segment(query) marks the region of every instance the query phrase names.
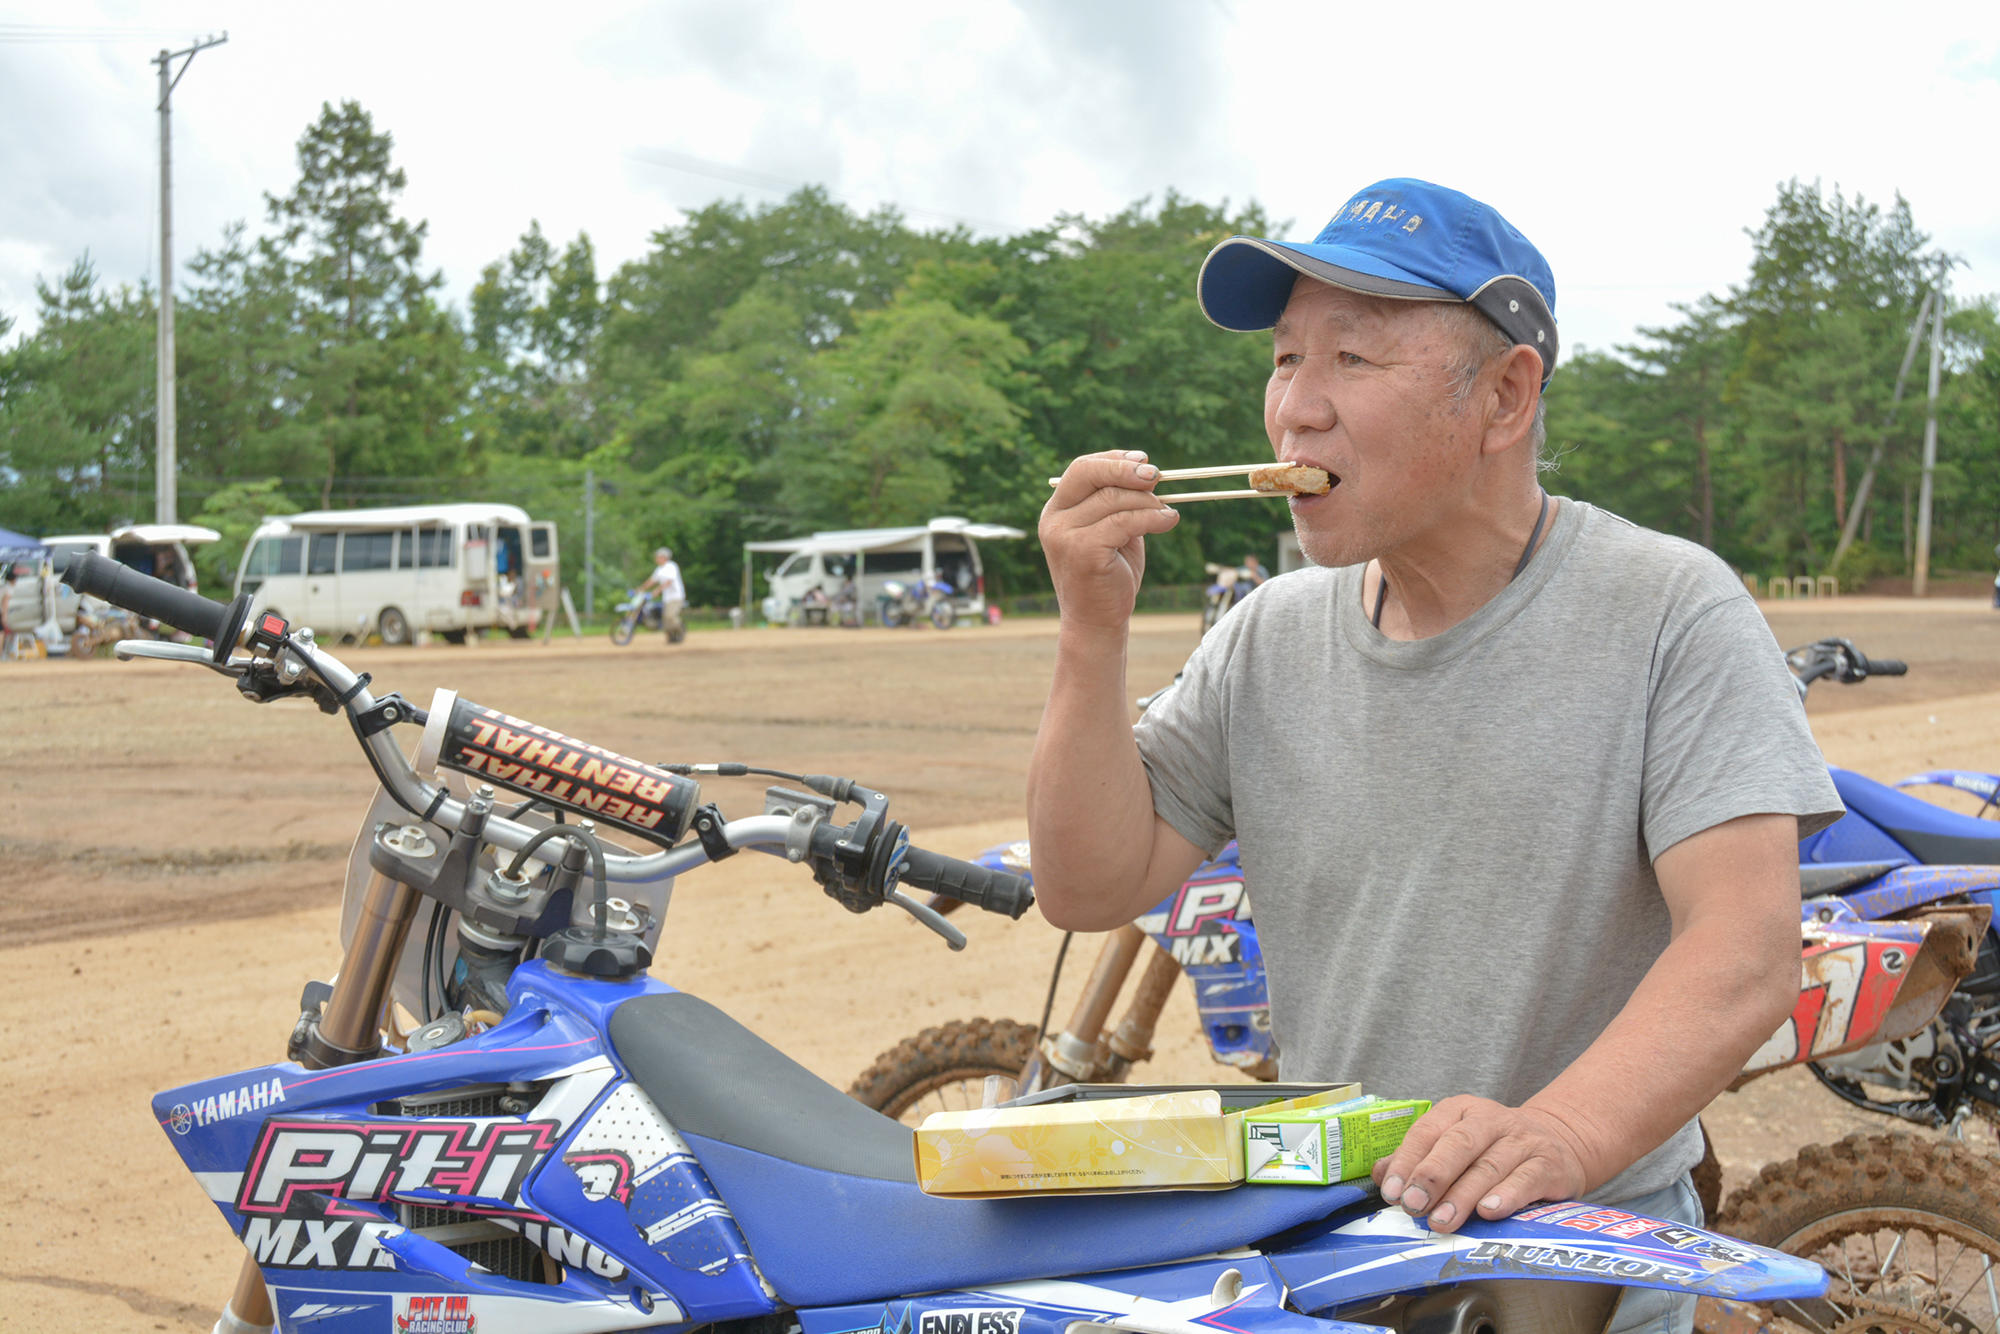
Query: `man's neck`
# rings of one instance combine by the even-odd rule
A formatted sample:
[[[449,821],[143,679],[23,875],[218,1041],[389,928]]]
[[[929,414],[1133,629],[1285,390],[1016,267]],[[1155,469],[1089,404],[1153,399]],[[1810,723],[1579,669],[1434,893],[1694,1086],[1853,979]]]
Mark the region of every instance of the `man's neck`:
[[[1412,641],[1440,635],[1471,616],[1509,585],[1526,557],[1547,540],[1557,506],[1551,498],[1544,517],[1544,493],[1537,484],[1525,496],[1452,529],[1441,541],[1385,553],[1363,572],[1363,606],[1371,615],[1379,608],[1378,628],[1390,639]]]

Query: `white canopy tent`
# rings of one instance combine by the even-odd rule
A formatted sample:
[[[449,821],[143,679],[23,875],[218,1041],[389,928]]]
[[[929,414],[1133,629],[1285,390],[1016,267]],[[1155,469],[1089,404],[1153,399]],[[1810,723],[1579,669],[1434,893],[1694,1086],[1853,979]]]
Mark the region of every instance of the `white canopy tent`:
[[[955,534],[979,540],[1027,537],[1026,531],[999,524],[974,522],[958,516],[933,517],[926,525],[865,529],[820,531],[804,537],[747,542],[744,546],[741,604],[747,611],[754,606],[753,553],[779,553],[789,555],[809,551],[855,555],[857,563],[856,578],[865,567],[867,552],[901,547],[928,534]]]

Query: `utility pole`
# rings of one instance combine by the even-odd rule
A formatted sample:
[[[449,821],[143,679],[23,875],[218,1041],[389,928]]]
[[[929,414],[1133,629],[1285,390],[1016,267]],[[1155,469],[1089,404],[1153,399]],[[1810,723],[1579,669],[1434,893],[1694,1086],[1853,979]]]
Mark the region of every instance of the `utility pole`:
[[[584,571],[585,611],[586,615],[594,614],[594,497],[596,489],[593,469],[586,466],[584,481],[584,519],[585,567]]]
[[[227,41],[227,33],[202,40],[179,52],[161,51],[153,61],[159,68],[161,263],[156,376],[156,494],[155,523],[177,523],[174,330],[172,260],[172,225],[170,96],[195,53]],[[176,59],[182,61],[177,71],[172,66]]]
[[[1882,423],[1882,434],[1877,437],[1868,463],[1849,506],[1846,522],[1825,572],[1831,574],[1836,572],[1843,557],[1857,537],[1876,475],[1885,451],[1884,437],[1894,421],[1914,359],[1922,340],[1923,328],[1933,303],[1941,299],[1936,289],[1926,292],[1911,328],[1906,350],[1896,378],[1891,401]]]
[[[1927,410],[1919,494],[1913,586],[1913,596],[1920,598],[1926,596],[1929,566],[1933,483],[1937,442],[1937,415],[1941,373],[1941,326],[1944,301],[1941,295],[1933,307]]]

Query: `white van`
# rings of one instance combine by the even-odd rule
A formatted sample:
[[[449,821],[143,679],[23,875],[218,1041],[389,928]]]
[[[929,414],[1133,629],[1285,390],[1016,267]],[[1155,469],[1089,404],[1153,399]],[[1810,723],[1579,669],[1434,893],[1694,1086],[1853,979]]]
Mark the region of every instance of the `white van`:
[[[745,543],[745,582],[747,594],[752,553],[784,553],[784,560],[764,575],[770,591],[760,604],[765,621],[775,624],[800,623],[809,590],[819,590],[831,602],[849,577],[855,581],[861,613],[871,616],[887,582],[942,582],[951,588],[950,600],[958,616],[984,617],[986,608],[983,570],[976,541],[1026,537],[1024,530],[947,516],[933,519],[925,526],[819,532],[804,538]]]
[[[495,627],[522,638],[559,605],[560,585],[555,524],[531,520],[519,507],[498,504],[456,503],[303,513],[264,519],[245,548],[235,592],[254,594],[253,608],[274,612],[325,637],[363,639],[374,633],[386,644],[410,644],[418,631],[429,631],[453,643],[463,643],[468,634]]]
[[[52,565],[65,553],[90,552],[116,561],[143,574],[160,578],[190,591],[199,592],[196,568],[189,548],[221,540],[217,530],[189,524],[129,524],[106,533],[57,535],[41,540]],[[94,597],[80,598],[67,584],[53,582],[50,606],[56,621],[69,633],[81,611],[87,620],[102,615],[106,605]],[[153,622],[145,622],[148,631],[156,628]]]
[[[68,534],[41,539],[52,563],[63,553],[86,551],[115,560],[143,574],[164,579],[190,591],[199,591],[194,563],[189,548],[220,540],[220,533],[210,528],[183,524],[129,524],[105,534]]]

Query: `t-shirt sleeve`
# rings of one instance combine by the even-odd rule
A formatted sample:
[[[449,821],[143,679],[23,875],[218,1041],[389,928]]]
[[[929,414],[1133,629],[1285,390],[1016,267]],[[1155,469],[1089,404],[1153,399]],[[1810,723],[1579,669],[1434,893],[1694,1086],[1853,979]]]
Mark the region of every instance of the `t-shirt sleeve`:
[[[1176,682],[1151,704],[1135,725],[1134,734],[1150,784],[1155,812],[1182,836],[1212,858],[1235,836],[1229,784],[1225,643],[1234,639],[1219,627],[1204,639]]]
[[[1801,839],[1838,819],[1843,810],[1777,642],[1753,601],[1739,594],[1709,604],[1663,641],[1649,701],[1641,827],[1652,860],[1685,838],[1744,815],[1795,814]]]

